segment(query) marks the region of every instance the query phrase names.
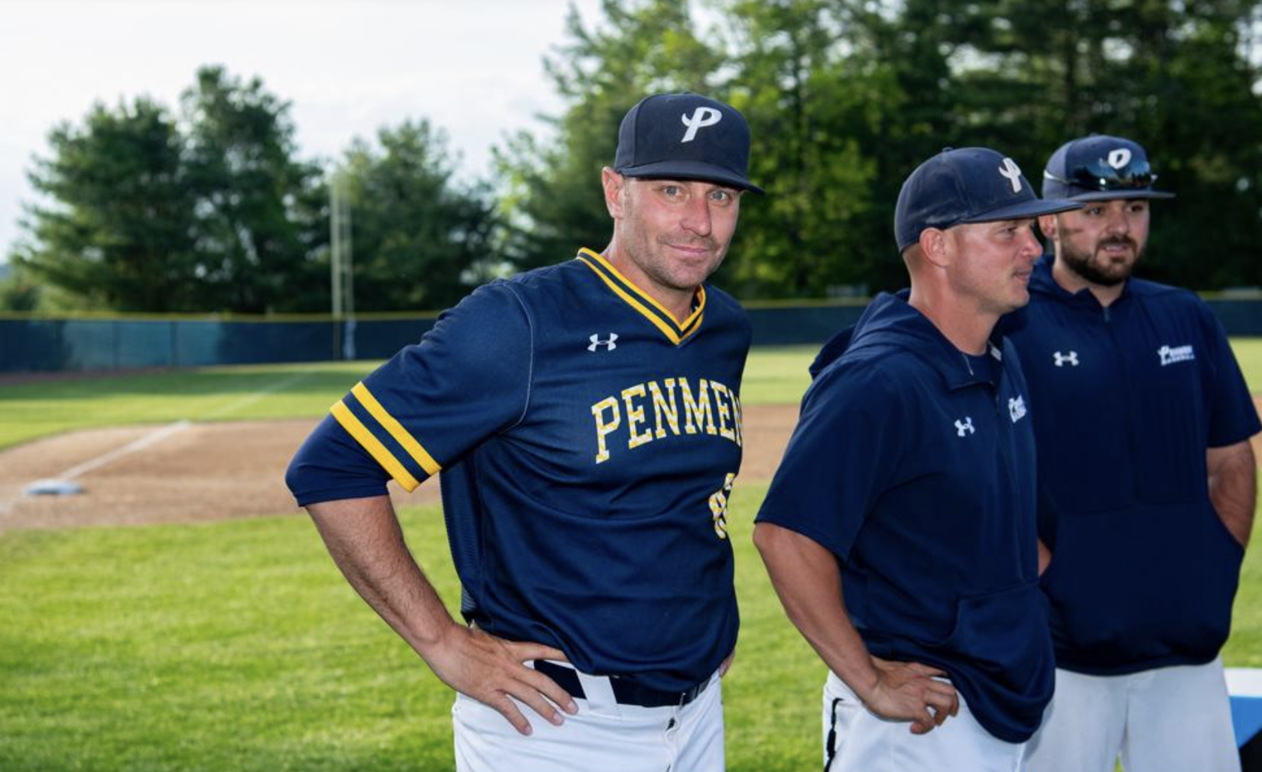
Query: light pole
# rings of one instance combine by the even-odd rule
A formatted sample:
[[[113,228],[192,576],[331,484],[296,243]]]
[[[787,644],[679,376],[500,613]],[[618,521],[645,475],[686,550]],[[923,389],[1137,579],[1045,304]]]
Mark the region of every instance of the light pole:
[[[355,330],[353,288],[353,267],[351,206],[347,192],[347,179],[345,173],[339,170],[333,174],[330,182],[332,315],[334,320],[334,359],[355,360],[354,334]]]

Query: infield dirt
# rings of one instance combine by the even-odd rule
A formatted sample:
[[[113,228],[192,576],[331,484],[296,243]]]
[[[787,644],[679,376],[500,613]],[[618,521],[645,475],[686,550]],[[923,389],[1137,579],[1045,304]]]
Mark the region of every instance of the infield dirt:
[[[305,420],[192,424],[174,430],[153,444],[119,456],[74,478],[86,492],[73,496],[23,495],[24,488],[35,480],[52,478],[137,442],[159,430],[161,426],[133,426],[71,432],[41,439],[0,452],[0,528],[40,528],[194,522],[299,512],[282,479],[289,459],[317,421]],[[744,408],[744,458],[738,483],[770,481],[799,415],[797,405],[763,405]],[[410,495],[390,483],[395,506],[438,502],[438,481],[428,481]]]
[[[0,528],[59,528],[84,526],[195,522],[299,512],[282,479],[289,459],[317,421],[305,420],[190,424],[147,447],[120,456],[75,478],[86,492],[71,496],[24,496],[23,489],[35,480],[53,477],[126,446],[162,429],[158,426],[134,426],[80,431],[44,438],[0,452]],[[738,484],[770,481],[798,418],[797,405],[757,405],[744,407],[744,457]],[[439,482],[433,479],[408,495],[391,482],[390,491],[397,507],[439,501]],[[1253,439],[1255,455],[1262,462],[1262,435]],[[1262,412],[1262,397],[1254,400]]]

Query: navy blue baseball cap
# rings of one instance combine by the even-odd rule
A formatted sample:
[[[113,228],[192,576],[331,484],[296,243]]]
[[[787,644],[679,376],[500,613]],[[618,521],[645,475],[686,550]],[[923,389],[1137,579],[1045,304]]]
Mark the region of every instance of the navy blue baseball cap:
[[[748,163],[750,147],[750,129],[741,113],[724,103],[693,93],[649,95],[631,108],[622,121],[613,169],[624,176],[706,181],[761,193],[765,191],[748,181]]]
[[[1042,190],[1045,199],[1065,199],[1083,202],[1090,201],[1128,199],[1166,199],[1175,197],[1173,193],[1152,190],[1152,186],[1158,177],[1150,167],[1146,152],[1142,146],[1129,139],[1104,135],[1093,135],[1068,142],[1055,151],[1046,164]]]
[[[1012,159],[988,148],[973,147],[957,149],[948,148],[921,164],[904,182],[897,203],[895,215],[895,234],[900,253],[918,241],[921,233],[926,228],[947,229],[959,224],[991,222],[1027,218],[1080,208],[1080,203],[1040,200],[1033,188]]]

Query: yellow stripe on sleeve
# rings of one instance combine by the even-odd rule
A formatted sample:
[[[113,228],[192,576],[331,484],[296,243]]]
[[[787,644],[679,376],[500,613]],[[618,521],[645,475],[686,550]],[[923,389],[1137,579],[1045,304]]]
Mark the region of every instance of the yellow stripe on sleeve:
[[[441,472],[441,467],[414,437],[392,416],[384,408],[368,390],[361,381],[352,389],[352,393],[369,412],[430,476]]]
[[[373,457],[391,476],[400,485],[409,492],[415,490],[420,484],[395,457],[350,410],[340,399],[331,409],[331,414]]]

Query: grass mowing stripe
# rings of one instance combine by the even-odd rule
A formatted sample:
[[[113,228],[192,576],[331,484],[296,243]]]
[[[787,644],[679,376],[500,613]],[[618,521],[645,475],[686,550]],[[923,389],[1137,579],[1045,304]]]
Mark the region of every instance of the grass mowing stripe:
[[[297,383],[312,377],[311,371],[303,371],[288,376],[235,401],[222,406],[204,415],[195,417],[198,420],[211,420],[227,416],[260,401],[270,394],[285,390]]]

